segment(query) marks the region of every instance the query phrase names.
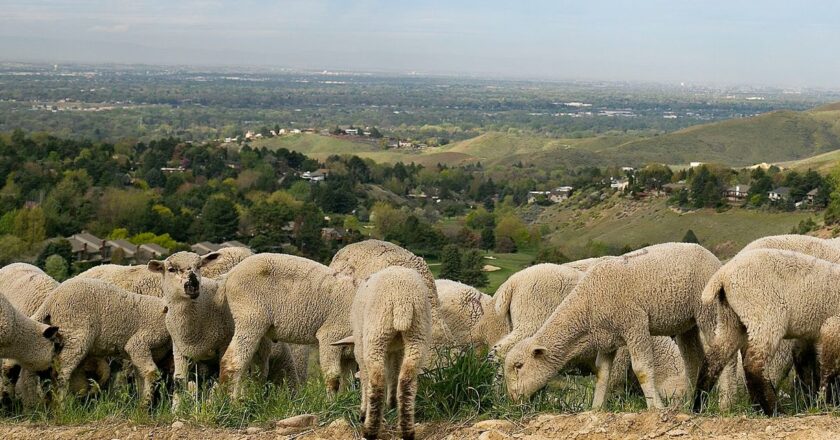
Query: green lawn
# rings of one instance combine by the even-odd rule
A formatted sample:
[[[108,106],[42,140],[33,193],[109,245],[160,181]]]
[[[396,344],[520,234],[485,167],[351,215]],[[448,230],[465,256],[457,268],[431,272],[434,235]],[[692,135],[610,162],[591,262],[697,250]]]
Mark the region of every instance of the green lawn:
[[[488,273],[489,285],[478,289],[492,295],[503,282],[512,274],[530,265],[534,258],[535,254],[533,250],[523,250],[522,252],[514,253],[501,253],[487,252],[485,257],[492,257],[485,259],[485,264],[498,267],[501,269]],[[428,260],[428,263],[434,275],[437,277],[441,267],[439,261],[435,260]]]

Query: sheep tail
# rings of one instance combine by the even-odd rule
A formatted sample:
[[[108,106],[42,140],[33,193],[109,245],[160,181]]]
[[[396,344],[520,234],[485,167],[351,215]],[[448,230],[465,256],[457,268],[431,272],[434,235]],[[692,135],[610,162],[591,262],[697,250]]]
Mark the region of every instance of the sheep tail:
[[[409,330],[412,324],[415,306],[414,306],[413,302],[408,304],[393,304],[392,308],[393,314],[393,326],[396,331],[401,332],[405,332]]]
[[[506,282],[499,287],[493,298],[495,311],[498,316],[505,317],[509,315],[514,289],[511,282]]]
[[[704,305],[712,305],[714,302],[722,300],[725,296],[723,282],[720,269],[709,279],[701,295],[701,300]]]

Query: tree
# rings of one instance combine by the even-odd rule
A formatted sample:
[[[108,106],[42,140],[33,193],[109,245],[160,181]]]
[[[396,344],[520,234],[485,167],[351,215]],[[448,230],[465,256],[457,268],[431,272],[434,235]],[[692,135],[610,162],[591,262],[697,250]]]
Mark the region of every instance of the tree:
[[[684,243],[694,243],[699,244],[699,240],[696,236],[692,229],[687,230],[687,231],[682,239],[683,244]]]
[[[441,279],[458,280],[461,278],[461,264],[462,260],[461,253],[457,245],[448,245],[443,248],[441,255],[441,270],[439,276]]]
[[[477,250],[473,249],[465,252],[462,258],[461,265],[461,275],[458,281],[476,287],[483,287],[488,285],[489,281],[487,273],[483,271],[484,261],[482,254]]]
[[[235,204],[225,197],[211,197],[205,204],[202,210],[201,222],[202,224],[202,237],[206,240],[216,242],[224,242],[235,238],[237,234],[239,223],[239,216]]]
[[[27,243],[28,247],[31,249],[37,244],[42,242],[46,237],[46,218],[43,210],[39,207],[20,209],[14,219],[13,233]]]
[[[0,265],[6,265],[20,260],[22,255],[27,251],[27,243],[16,236],[7,234],[7,235],[0,236]]]
[[[327,255],[327,248],[322,238],[321,231],[325,224],[323,212],[316,206],[312,204],[305,204],[299,211],[295,219],[294,234],[294,244],[300,251],[303,256],[318,261],[322,261],[326,259]]]
[[[35,261],[35,265],[43,269],[45,268],[46,258],[52,255],[60,255],[65,261],[69,262],[73,261],[72,245],[67,239],[61,238],[62,239],[53,240],[47,243],[47,244],[40,252]]]
[[[69,267],[68,263],[61,255],[53,254],[46,258],[45,265],[45,272],[59,282],[63,281],[68,278]]]
[[[570,260],[560,249],[559,247],[550,246],[546,246],[540,248],[534,260],[533,264],[547,263],[558,264],[563,264],[569,262]]]
[[[495,251],[499,253],[513,253],[517,252],[517,248],[516,244],[512,238],[504,236],[496,239]]]
[[[480,248],[484,250],[489,250],[494,248],[496,243],[495,238],[495,234],[494,230],[492,226],[488,226],[483,228],[481,232],[480,243]]]
[[[117,247],[111,252],[110,263],[118,265],[122,265],[126,263],[126,256],[125,252],[123,248]]]

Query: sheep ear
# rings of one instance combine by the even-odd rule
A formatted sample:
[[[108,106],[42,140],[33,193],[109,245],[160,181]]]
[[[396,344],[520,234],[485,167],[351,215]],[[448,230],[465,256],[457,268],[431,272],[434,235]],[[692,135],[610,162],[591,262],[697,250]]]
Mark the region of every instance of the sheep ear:
[[[50,326],[46,328],[42,334],[45,338],[49,339],[53,339],[58,334],[59,328],[55,326]]]
[[[209,263],[217,259],[222,255],[218,252],[212,252],[210,253],[205,255],[201,257],[201,261],[199,265],[199,267],[203,267],[207,265]]]
[[[532,356],[535,358],[544,356],[546,354],[547,350],[545,347],[541,346],[537,346],[532,349]]]
[[[355,344],[354,337],[350,336],[335,342],[331,343],[332,346],[351,346]]]
[[[164,271],[164,261],[158,260],[150,260],[147,265],[148,270],[152,272],[159,273],[163,273]]]

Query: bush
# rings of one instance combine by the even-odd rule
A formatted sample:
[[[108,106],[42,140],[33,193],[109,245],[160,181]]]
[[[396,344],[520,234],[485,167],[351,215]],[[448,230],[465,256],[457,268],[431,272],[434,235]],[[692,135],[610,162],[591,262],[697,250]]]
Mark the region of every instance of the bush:
[[[61,282],[68,278],[69,270],[68,262],[61,256],[56,254],[48,256],[45,262],[45,272],[57,281]]]

